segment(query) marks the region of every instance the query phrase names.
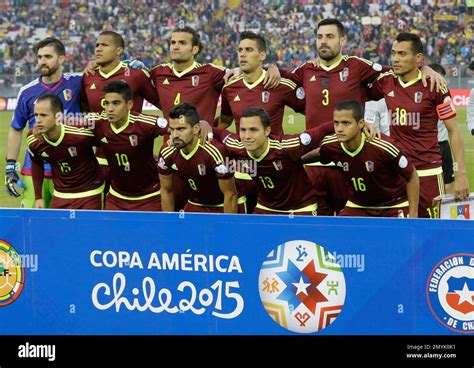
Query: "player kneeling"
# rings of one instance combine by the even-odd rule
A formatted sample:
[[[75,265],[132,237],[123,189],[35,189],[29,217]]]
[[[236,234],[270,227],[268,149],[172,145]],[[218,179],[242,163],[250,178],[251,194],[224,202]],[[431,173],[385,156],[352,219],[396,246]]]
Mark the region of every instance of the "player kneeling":
[[[185,212],[230,213],[245,213],[245,196],[237,200],[237,192],[233,174],[229,169],[229,158],[223,145],[218,142],[211,142],[201,143],[201,138],[198,113],[195,107],[188,103],[183,103],[172,108],[169,114],[170,144],[164,144],[161,151],[158,165],[160,174],[162,210],[172,212],[175,207],[175,201],[173,185],[173,173],[179,176],[184,182],[188,184],[189,198],[184,208]],[[238,202],[240,207],[238,212]]]
[[[42,196],[42,191],[44,175],[44,160],[51,165],[54,187],[53,197],[50,208],[63,209],[77,209],[100,210],[102,206],[102,198],[104,187],[104,179],[93,150],[95,139],[93,132],[89,129],[72,127],[63,124],[63,103],[56,95],[44,94],[37,99],[34,109],[35,121],[35,135],[31,129],[27,138],[29,152],[32,159],[32,173],[35,196],[35,208],[44,208],[44,202]]]
[[[337,105],[334,112],[334,124],[335,134],[327,137],[322,141],[319,153],[321,163],[327,163],[332,161],[342,168],[343,175],[347,181],[354,189],[353,194],[339,215],[344,216],[418,217],[419,187],[419,179],[414,166],[396,146],[389,142],[389,137],[382,135],[381,139],[375,138],[368,142],[363,132],[364,122],[364,112],[362,106],[354,100],[347,100]]]

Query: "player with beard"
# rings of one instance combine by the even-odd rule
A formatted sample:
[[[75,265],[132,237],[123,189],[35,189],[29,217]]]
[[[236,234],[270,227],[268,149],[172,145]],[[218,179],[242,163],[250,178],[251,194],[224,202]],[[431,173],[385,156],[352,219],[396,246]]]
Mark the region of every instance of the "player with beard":
[[[366,103],[368,85],[372,82],[383,72],[389,69],[365,59],[354,56],[342,55],[342,49],[347,40],[346,32],[342,23],[336,19],[325,19],[318,23],[316,34],[317,38],[316,43],[319,60],[319,67],[312,62],[307,62],[298,67],[291,73],[282,73],[283,77],[290,79],[298,85],[303,87],[305,92],[306,106],[305,112],[306,118],[306,129],[313,128],[332,120],[334,108],[339,103],[345,100],[352,99],[362,105]],[[307,172],[318,192],[319,215],[332,215],[342,209],[351,194],[351,188],[347,186],[339,169],[332,163],[325,165],[318,163],[306,165]],[[441,84],[444,79],[428,67],[423,67],[423,80],[430,76],[432,86],[436,83]]]
[[[80,97],[81,93],[81,76],[63,72],[63,66],[65,59],[65,48],[60,40],[51,37],[42,40],[35,45],[38,61],[38,65],[41,76],[20,89],[17,99],[17,105],[14,111],[13,117],[8,135],[7,148],[7,157],[5,183],[8,194],[14,197],[21,197],[21,189],[24,189],[21,206],[27,208],[33,208],[35,203],[35,196],[31,175],[31,158],[27,153],[21,170],[22,178],[17,173],[19,166],[17,162],[20,150],[23,130],[27,125],[31,128],[35,125],[34,105],[38,97],[44,94],[54,94],[60,98],[64,107],[64,113],[65,117],[81,113]],[[54,190],[51,178],[51,167],[45,163],[45,179],[43,183],[43,197],[46,207],[48,207]]]

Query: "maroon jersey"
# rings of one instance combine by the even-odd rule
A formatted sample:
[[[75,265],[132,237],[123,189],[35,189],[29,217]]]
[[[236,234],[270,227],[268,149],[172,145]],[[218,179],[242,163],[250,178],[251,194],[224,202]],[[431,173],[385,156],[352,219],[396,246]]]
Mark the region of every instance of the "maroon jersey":
[[[61,134],[59,138],[56,142],[49,141],[47,137],[43,135],[43,141],[34,136],[31,129],[27,136],[28,149],[33,160],[33,180],[38,179],[36,169],[40,168],[38,173],[42,173],[43,160],[51,164],[54,188],[54,196],[62,198],[78,198],[86,196],[86,192],[90,192],[88,195],[100,194],[103,190],[103,183],[104,179],[98,163],[93,151],[93,146],[96,142],[93,132],[89,129],[72,127],[61,125]],[[41,185],[35,186],[36,198],[41,198]],[[36,189],[40,190],[36,194]]]
[[[188,185],[189,193],[189,201],[193,204],[214,206],[223,205],[224,197],[220,189],[218,179],[228,179],[234,176],[229,170],[229,158],[224,146],[220,143],[214,140],[214,142],[201,145],[199,142],[194,149],[188,154],[171,146],[164,145],[160,153],[160,157],[158,163],[159,173],[163,175],[168,175],[175,173]]]
[[[383,139],[374,138],[371,142],[367,141],[363,134],[361,144],[353,153],[346,149],[344,145],[337,140],[336,134],[325,138],[322,142],[320,150],[320,160],[324,163],[335,161],[349,184],[354,190],[347,207],[361,207],[374,209],[392,207],[402,204],[407,201],[406,183],[410,178],[414,170],[414,166],[398,148],[388,141],[388,137],[383,134]]]
[[[381,65],[358,57],[343,55],[340,61],[329,67],[322,65],[317,68],[311,62],[307,62],[298,67],[291,73],[283,73],[283,76],[292,80],[299,86],[304,88],[306,103],[306,128],[309,129],[320,125],[333,119],[333,112],[336,105],[341,102],[348,99],[357,100],[363,107],[367,99],[367,85],[375,80],[383,69]]]
[[[307,211],[316,210],[316,191],[312,186],[301,162],[301,156],[317,147],[325,135],[334,133],[333,124],[326,124],[322,126],[294,135],[286,135],[276,138],[270,136],[266,151],[259,157],[253,157],[245,148],[236,135],[220,129],[214,129],[217,138],[222,139],[230,156],[235,159],[237,163],[243,162],[242,167],[256,165],[255,173],[249,172],[258,189],[257,207],[266,210],[277,212],[288,212],[309,207]]]
[[[192,66],[181,72],[176,71],[171,63],[159,65],[152,69],[150,73],[160,100],[164,118],[168,119],[169,113],[172,107],[183,102],[187,102],[193,104],[196,108],[201,119],[206,121],[213,125],[217,107],[218,100],[224,83],[225,68],[211,64],[200,64],[195,62]]]
[[[275,89],[269,90],[265,89],[263,82],[267,71],[263,71],[262,75],[252,84],[247,83],[241,75],[231,79],[224,87],[222,91],[222,107],[221,114],[228,116],[233,116],[236,124],[236,131],[239,131],[239,124],[241,116],[245,109],[249,107],[262,107],[269,114],[271,122],[271,133],[276,136],[283,135],[283,119],[285,106],[289,106],[297,112],[304,112],[305,106],[304,99],[297,98],[296,91],[296,84],[288,79],[282,78],[279,85]]]
[[[111,185],[110,194],[123,199],[136,199],[140,197],[154,194],[158,195],[160,187],[156,161],[153,156],[154,139],[158,136],[167,133],[168,125],[165,119],[150,115],[130,113],[127,122],[118,129],[108,122],[105,113],[100,115],[91,113],[90,122],[95,124],[94,133],[108,160],[111,179]]]
[[[148,72],[142,69],[131,69],[121,61],[118,66],[113,70],[106,74],[101,71],[99,67],[95,68],[95,75],[83,75],[82,80],[82,92],[83,96],[87,101],[91,112],[95,113],[99,113],[104,110],[104,94],[103,89],[110,81],[117,80],[122,80],[128,83],[132,90],[134,103],[132,109],[134,112],[142,113],[143,103],[144,99],[158,107],[159,101],[155,88]]]
[[[370,96],[377,99],[384,98],[389,112],[390,122],[390,136],[394,141],[408,156],[418,170],[437,168],[441,166],[441,158],[438,140],[438,131],[437,126],[438,120],[446,120],[456,116],[456,112],[451,103],[451,97],[448,89],[438,92],[430,92],[429,87],[424,87],[421,80],[421,70],[416,78],[406,83],[400,80],[397,75],[392,72],[382,74],[373,85],[369,92]]]

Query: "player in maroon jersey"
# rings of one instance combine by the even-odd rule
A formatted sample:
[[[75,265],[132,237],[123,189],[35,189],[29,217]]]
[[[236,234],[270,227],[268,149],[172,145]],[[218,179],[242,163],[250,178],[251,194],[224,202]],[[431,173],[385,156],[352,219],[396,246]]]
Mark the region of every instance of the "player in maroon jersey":
[[[92,114],[89,119],[89,124],[93,125],[93,130],[97,140],[101,146],[109,163],[111,183],[108,195],[107,193],[105,210],[114,210],[161,211],[159,177],[156,162],[153,156],[154,141],[156,137],[168,133],[168,124],[165,119],[150,115],[140,114],[132,112],[133,104],[133,97],[132,90],[125,81],[110,81],[104,89],[105,97],[105,112],[101,114]]]
[[[44,175],[44,160],[51,164],[54,187],[51,208],[62,209],[79,209],[100,210],[102,206],[102,198],[104,187],[104,179],[98,163],[94,154],[93,147],[95,140],[94,135],[90,129],[72,127],[64,125],[62,121],[63,104],[56,95],[46,94],[39,97],[35,104],[34,111],[36,123],[35,127],[36,135],[30,130],[27,139],[29,153],[32,158],[32,173],[36,208],[44,208],[44,202],[42,196],[42,187]]]
[[[172,108],[169,114],[170,137],[173,142],[169,145],[165,144],[161,151],[158,165],[160,174],[162,211],[174,211],[173,174],[174,172],[189,185],[189,197],[188,202],[184,208],[185,212],[232,213],[237,213],[237,192],[233,175],[230,169],[230,161],[224,146],[216,141],[203,144],[200,143],[200,135],[199,116],[194,105],[183,103]]]
[[[356,100],[347,100],[335,106],[334,117],[334,124],[335,134],[323,139],[319,152],[321,162],[325,163],[333,161],[340,167],[347,182],[354,190],[344,209],[340,212],[340,216],[359,216],[408,217],[413,218],[418,217],[419,179],[413,164],[398,148],[389,141],[389,137],[383,135],[381,139],[377,138],[368,141],[362,130],[364,125],[364,112],[362,107]]]
[[[342,55],[342,49],[347,39],[345,28],[341,22],[335,19],[325,19],[318,23],[316,44],[319,58],[319,66],[315,66],[313,62],[307,62],[298,67],[291,73],[281,73],[284,77],[292,79],[297,85],[304,87],[306,104],[306,128],[311,128],[332,120],[334,107],[340,102],[349,99],[353,99],[363,105],[367,101],[367,86],[378,77],[380,73],[389,69],[365,59],[354,56]],[[318,190],[319,208],[319,213],[330,215],[342,209],[351,193],[351,189],[346,186],[341,174],[332,162],[325,167],[315,164],[306,167],[312,181]],[[427,67],[423,67],[423,72],[427,75],[423,78],[430,77],[433,84],[436,82],[442,85],[443,78]]]
[[[252,166],[252,161],[256,166],[252,178],[258,187],[258,201],[254,213],[261,214],[274,214],[317,215],[316,191],[310,183],[301,160],[302,156],[318,146],[324,136],[334,132],[333,124],[329,123],[317,128],[308,130],[300,134],[276,137],[270,136],[270,118],[263,108],[249,108],[243,112],[240,122],[240,137],[218,128],[214,129],[215,137],[224,143],[231,157],[237,160],[249,162],[248,166]]]
[[[285,106],[289,106],[298,112],[304,112],[304,100],[297,98],[295,83],[288,79],[282,78],[277,87],[270,90],[263,85],[267,73],[263,68],[263,63],[266,58],[266,43],[263,37],[252,32],[243,32],[240,36],[240,41],[238,51],[241,74],[230,79],[228,83],[224,85],[222,92],[222,106],[220,116],[216,119],[220,128],[227,128],[235,120],[237,133],[239,129],[239,121],[244,110],[249,107],[262,107],[270,115],[271,123],[271,134],[280,137],[283,133],[283,119]],[[236,171],[235,176],[238,182],[238,186],[246,195],[249,212],[251,213],[256,204],[257,187],[249,176]]]
[[[145,99],[156,106],[159,107],[159,99],[149,74],[145,69],[134,69],[130,68],[125,64],[120,59],[124,50],[125,44],[121,35],[112,31],[101,32],[96,42],[95,53],[96,58],[95,61],[96,65],[91,72],[87,68],[82,79],[82,97],[83,101],[88,107],[88,111],[95,113],[99,113],[103,111],[105,102],[103,89],[111,80],[123,80],[127,82],[131,88],[134,97],[133,102],[132,111],[142,113],[143,102]],[[96,153],[99,162],[102,166],[105,175],[108,176],[107,161],[101,148],[99,147]]]
[[[265,40],[263,37],[252,32],[243,32],[240,36],[240,41],[238,49],[239,64],[242,74],[231,79],[224,86],[222,92],[222,107],[219,119],[219,127],[226,129],[235,119],[236,125],[236,131],[239,132],[239,123],[241,115],[246,108],[251,106],[264,108],[271,118],[271,134],[277,136],[283,134],[283,119],[285,106],[288,106],[297,112],[304,112],[305,104],[303,99],[297,98],[296,89],[296,84],[288,79],[282,78],[278,86],[271,90],[266,89],[263,82],[267,73],[263,68],[263,63],[267,55],[267,49]]]
[[[369,92],[374,99],[385,98],[390,118],[390,136],[414,163],[420,178],[420,197],[419,216],[434,218],[438,217],[431,204],[434,198],[444,193],[440,151],[437,136],[437,120],[443,120],[448,131],[455,162],[455,197],[461,200],[466,198],[469,194],[464,155],[464,143],[459,131],[456,116],[456,112],[451,102],[451,98],[448,88],[442,88],[438,93],[423,86],[421,79],[421,72],[418,66],[423,58],[423,44],[417,35],[409,33],[399,33],[392,47],[392,57],[393,71],[380,75]]]

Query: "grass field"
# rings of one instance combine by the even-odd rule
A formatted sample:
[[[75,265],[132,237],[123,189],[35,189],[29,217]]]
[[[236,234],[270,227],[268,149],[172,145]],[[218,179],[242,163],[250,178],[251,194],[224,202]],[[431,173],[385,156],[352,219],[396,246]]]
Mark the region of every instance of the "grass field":
[[[469,135],[465,125],[466,119],[466,108],[458,108],[457,111],[460,130],[465,142],[466,152],[466,159],[468,179],[470,184],[471,191],[474,191],[474,137]],[[3,161],[6,156],[6,152],[7,136],[12,114],[11,112],[0,111],[0,157]],[[304,116],[297,114],[295,115],[289,110],[285,113],[284,124],[284,131],[289,134],[301,132],[304,128]],[[4,170],[2,165],[0,172],[0,207],[19,207],[20,199],[8,197],[4,187]],[[25,153],[26,143],[23,141],[19,160],[22,161]],[[155,151],[158,151],[161,141],[156,140]]]

